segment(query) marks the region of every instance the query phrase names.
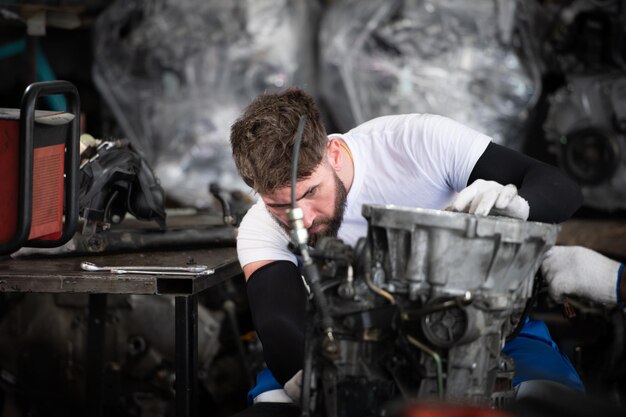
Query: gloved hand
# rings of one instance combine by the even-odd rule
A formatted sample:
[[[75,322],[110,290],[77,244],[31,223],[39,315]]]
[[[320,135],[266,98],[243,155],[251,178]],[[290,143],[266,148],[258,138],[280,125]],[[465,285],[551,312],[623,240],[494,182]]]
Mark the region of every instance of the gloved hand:
[[[549,294],[557,301],[563,301],[565,294],[577,295],[602,303],[617,303],[617,283],[620,264],[592,250],[578,246],[555,246],[547,252],[540,268],[549,286]]]
[[[502,185],[497,182],[478,179],[459,193],[452,202],[446,209],[451,211],[464,212],[485,216],[490,214],[494,214],[526,220],[528,219],[529,213],[529,206],[527,201],[518,195],[517,189],[514,184]]]
[[[302,383],[302,370],[300,370],[289,380],[284,384],[284,389],[287,395],[292,399],[294,403],[299,404],[301,395]]]

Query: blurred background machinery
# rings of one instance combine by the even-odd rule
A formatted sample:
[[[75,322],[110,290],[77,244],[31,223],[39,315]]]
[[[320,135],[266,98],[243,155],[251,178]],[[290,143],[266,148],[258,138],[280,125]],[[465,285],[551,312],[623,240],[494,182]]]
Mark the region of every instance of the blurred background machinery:
[[[533,24],[532,13],[539,6],[535,3],[511,0],[483,0],[468,2],[456,2],[445,0],[396,0],[387,2],[348,0],[335,2],[325,13],[320,32],[320,87],[322,99],[340,130],[345,130],[379,115],[406,113],[433,113],[450,117],[493,137],[496,142],[517,149],[522,148],[529,110],[535,105],[541,91],[540,61],[532,42]]]
[[[562,84],[548,94],[548,111],[543,126],[550,151],[557,157],[558,165],[581,185],[587,206],[606,211],[622,210],[626,209],[626,142],[624,134],[626,130],[626,60],[625,39],[626,11],[623,3],[608,1],[576,1],[565,4],[550,13],[551,24],[547,31],[545,48],[548,69],[562,76]]]
[[[5,415],[11,410],[18,415],[74,415],[85,408],[85,344],[87,329],[87,297],[43,294],[28,294],[17,298],[13,297],[4,300],[3,316],[0,325],[0,358],[3,390],[5,394],[3,408]],[[105,415],[146,415],[163,416],[171,414],[175,375],[174,370],[174,323],[170,318],[174,309],[174,298],[142,296],[109,297],[106,319],[106,358],[104,376],[105,391],[104,398]],[[220,347],[219,339],[223,314],[200,307],[198,312],[200,381],[205,385],[211,381],[208,370]]]
[[[207,209],[219,205],[205,189],[212,182],[227,191],[251,191],[239,180],[231,160],[228,139],[230,126],[244,106],[259,93],[299,85],[317,97],[327,121],[328,131],[344,131],[370,118],[387,114],[413,112],[444,114],[492,136],[495,141],[562,167],[583,186],[587,206],[603,211],[622,211],[624,206],[621,84],[624,70],[625,6],[618,0],[480,0],[469,3],[444,0],[337,0],[331,1],[239,0],[234,2],[146,0],[108,2],[93,0],[70,0],[4,4],[0,32],[0,67],[7,80],[0,84],[0,106],[14,107],[25,85],[35,80],[55,77],[70,80],[80,89],[83,105],[82,128],[98,138],[127,138],[153,168],[171,204]]]
[[[304,0],[288,1],[265,0],[225,2],[217,0],[160,0],[136,1],[116,1],[99,16],[94,28],[94,82],[126,134],[153,166],[170,198],[184,205],[203,208],[210,205],[212,198],[204,192],[210,181],[225,187],[247,189],[236,172],[228,141],[230,126],[246,104],[259,93],[279,90],[291,85],[301,85],[314,91],[314,47],[318,3]]]

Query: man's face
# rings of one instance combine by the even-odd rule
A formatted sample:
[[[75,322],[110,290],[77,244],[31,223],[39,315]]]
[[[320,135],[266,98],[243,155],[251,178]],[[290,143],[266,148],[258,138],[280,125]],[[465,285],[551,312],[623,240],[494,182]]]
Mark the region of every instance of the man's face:
[[[304,225],[308,230],[310,246],[314,246],[322,236],[337,236],[343,217],[347,196],[346,188],[332,167],[326,162],[322,162],[309,178],[298,181],[296,187],[296,206],[302,208],[304,215]],[[291,206],[291,186],[286,186],[275,191],[261,196],[269,212],[285,230],[290,231],[290,224],[286,212]]]

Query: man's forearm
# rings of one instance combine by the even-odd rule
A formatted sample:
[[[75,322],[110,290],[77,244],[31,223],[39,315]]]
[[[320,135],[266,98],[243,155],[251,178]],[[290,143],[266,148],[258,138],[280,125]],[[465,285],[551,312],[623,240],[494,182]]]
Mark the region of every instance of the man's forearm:
[[[529,220],[553,223],[560,223],[570,218],[582,204],[583,200],[582,194],[577,184],[570,179],[566,177],[555,168],[545,164],[539,164],[529,169],[519,189],[519,195],[527,200],[530,207]]]
[[[306,317],[306,306],[308,294],[304,286],[300,273],[295,265],[288,261],[277,261],[257,269],[247,281],[247,293],[253,321],[258,335],[262,343],[265,362],[279,383],[283,384],[291,378],[302,366],[304,355],[304,333]]]
[[[554,167],[540,162],[520,153],[491,142],[477,162],[468,180],[468,185],[479,179],[494,181],[504,185],[513,183],[518,189],[518,194],[527,201],[530,209],[528,220],[556,223],[566,220],[581,206],[583,199],[581,192],[577,184]]]

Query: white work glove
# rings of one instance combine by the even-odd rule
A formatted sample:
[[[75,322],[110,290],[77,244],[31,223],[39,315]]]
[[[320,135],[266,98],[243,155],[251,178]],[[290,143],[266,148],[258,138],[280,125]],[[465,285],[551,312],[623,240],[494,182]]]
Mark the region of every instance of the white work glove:
[[[497,182],[478,179],[460,192],[446,209],[450,211],[463,212],[485,216],[491,214],[506,216],[523,220],[527,220],[529,215],[529,206],[527,201],[518,195],[516,186],[512,184],[502,185]]]
[[[618,272],[620,264],[592,250],[578,246],[556,246],[547,251],[541,266],[541,270],[548,284],[551,297],[557,301],[563,301],[565,295],[569,294],[581,296],[602,303],[617,303],[617,290]]]
[[[294,403],[299,404],[301,395],[302,383],[302,370],[300,370],[289,380],[284,384],[284,389],[287,395],[292,399]]]

